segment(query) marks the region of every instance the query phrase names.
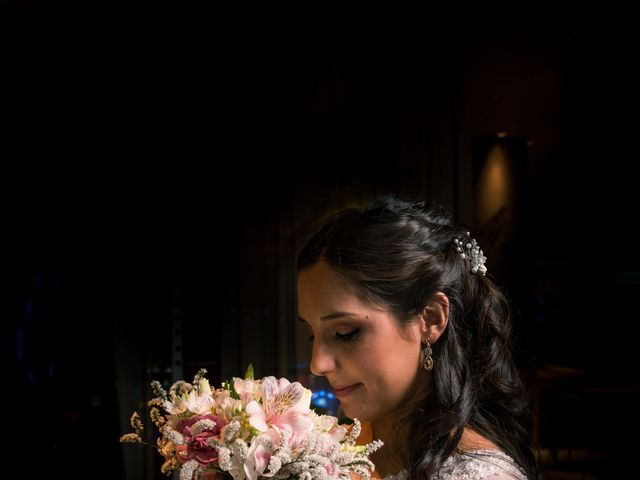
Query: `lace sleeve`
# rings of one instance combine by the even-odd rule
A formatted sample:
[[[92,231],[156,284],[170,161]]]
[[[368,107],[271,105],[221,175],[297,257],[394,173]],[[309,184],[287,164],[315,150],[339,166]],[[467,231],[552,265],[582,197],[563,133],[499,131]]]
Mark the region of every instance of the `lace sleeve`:
[[[447,459],[440,470],[437,475],[437,480],[527,480],[526,476],[510,456],[498,450],[480,450],[471,452],[456,452]]]
[[[478,450],[470,452],[454,452],[444,463],[441,468],[434,476],[434,480],[528,480],[525,474],[513,460],[510,456],[499,450]],[[394,475],[387,475],[381,480],[406,480],[408,476],[404,470]],[[374,475],[374,478],[381,478]]]
[[[486,479],[484,480],[520,480],[524,478],[521,476],[515,476],[511,474],[504,472],[500,472],[502,473],[496,473],[484,478]]]

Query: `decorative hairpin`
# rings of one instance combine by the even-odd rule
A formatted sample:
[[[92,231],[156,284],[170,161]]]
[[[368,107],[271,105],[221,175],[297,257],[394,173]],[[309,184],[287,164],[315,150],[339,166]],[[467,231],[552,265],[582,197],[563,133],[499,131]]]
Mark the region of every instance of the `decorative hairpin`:
[[[456,248],[463,258],[469,260],[471,264],[471,273],[479,273],[483,276],[487,271],[485,264],[487,259],[483,254],[483,252],[478,245],[475,239],[471,238],[469,232],[466,232],[467,239],[462,239],[456,238],[454,241]]]

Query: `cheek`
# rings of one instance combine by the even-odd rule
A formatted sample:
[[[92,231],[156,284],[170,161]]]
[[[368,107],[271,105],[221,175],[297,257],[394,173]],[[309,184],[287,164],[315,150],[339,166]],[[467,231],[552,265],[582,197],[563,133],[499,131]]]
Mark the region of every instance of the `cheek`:
[[[418,371],[419,361],[419,347],[409,342],[388,342],[384,341],[374,347],[353,350],[351,360],[352,365],[368,376],[370,381],[381,388],[389,390],[404,390],[415,378]]]
[[[413,384],[419,371],[419,350],[415,345],[408,343],[397,344],[388,347],[384,356],[376,362],[376,368],[389,391],[403,396]]]

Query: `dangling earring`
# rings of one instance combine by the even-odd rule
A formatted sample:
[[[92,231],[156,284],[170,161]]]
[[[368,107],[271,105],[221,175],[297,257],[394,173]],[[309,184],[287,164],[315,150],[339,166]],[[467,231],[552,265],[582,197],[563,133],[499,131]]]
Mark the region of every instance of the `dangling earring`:
[[[425,339],[426,345],[424,345],[423,352],[424,359],[423,363],[423,367],[426,371],[430,371],[432,370],[434,365],[432,356],[431,356],[433,352],[430,344],[428,340],[429,339]]]

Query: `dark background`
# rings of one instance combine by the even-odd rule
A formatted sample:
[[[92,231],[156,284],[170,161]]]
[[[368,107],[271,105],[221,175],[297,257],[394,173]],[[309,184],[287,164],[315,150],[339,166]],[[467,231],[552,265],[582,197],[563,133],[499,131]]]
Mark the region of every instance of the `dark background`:
[[[307,381],[307,349],[295,320],[294,256],[322,214],[387,193],[412,194],[447,204],[473,230],[489,257],[489,270],[513,300],[518,360],[533,384],[537,411],[533,420],[547,478],[611,478],[627,472],[629,447],[623,439],[638,426],[637,313],[640,273],[636,236],[638,179],[636,46],[630,16],[622,12],[555,11],[413,15],[351,21],[292,12],[186,12],[139,4],[10,2],[0,5],[2,205],[3,263],[9,382],[7,416],[19,450],[6,468],[35,473],[54,468],[72,478],[153,478],[159,468],[153,453],[116,443],[132,411],[149,398],[148,381],[189,377],[205,366],[213,383],[240,373],[253,361],[257,375],[286,375]],[[512,154],[515,201],[489,224],[480,224],[477,200],[479,176],[489,151],[497,144]]]

